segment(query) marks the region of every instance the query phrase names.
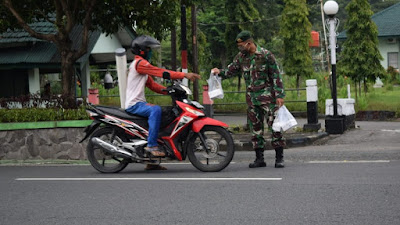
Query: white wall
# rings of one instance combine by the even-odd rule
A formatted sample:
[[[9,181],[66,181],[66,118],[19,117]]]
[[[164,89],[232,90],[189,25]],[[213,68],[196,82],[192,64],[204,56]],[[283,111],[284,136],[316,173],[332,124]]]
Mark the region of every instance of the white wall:
[[[120,48],[122,47],[121,43],[115,35],[110,35],[106,37],[106,35],[105,34],[101,34],[98,40],[91,53],[92,54],[106,53],[110,53],[114,54],[115,50],[115,49]]]
[[[399,38],[397,38],[396,43],[388,43],[388,38],[379,38],[379,49],[381,54],[383,58],[382,62],[381,60],[381,64],[386,70],[388,67],[388,53],[391,52],[400,52],[400,42]],[[399,61],[400,59],[400,53],[399,55]],[[399,64],[400,66],[400,63]]]
[[[40,91],[40,83],[39,72],[39,68],[36,68],[29,70],[29,88],[29,92],[32,94],[38,94]]]
[[[91,84],[90,77],[90,66],[88,61],[84,66],[82,70],[81,77],[82,75],[81,79],[82,95],[83,97],[87,97],[88,95],[88,89],[89,89]]]

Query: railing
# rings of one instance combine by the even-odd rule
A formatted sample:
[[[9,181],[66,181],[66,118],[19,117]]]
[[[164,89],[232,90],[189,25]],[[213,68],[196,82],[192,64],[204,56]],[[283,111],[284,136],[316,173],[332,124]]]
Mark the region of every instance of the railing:
[[[244,100],[243,102],[239,102],[221,103],[215,103],[212,105],[229,105],[242,104],[246,104],[246,102]],[[247,92],[245,91],[225,91],[224,94],[244,94]],[[298,91],[306,91],[306,88],[298,88],[293,89],[285,89],[285,92]],[[289,100],[285,99],[285,103],[289,103],[302,102],[306,103],[307,102],[304,98],[304,100]],[[112,97],[118,97],[119,99],[119,95],[100,95],[97,97],[101,98]],[[161,97],[165,97],[167,95],[157,94],[146,94],[146,96],[151,97],[157,96]]]
[[[231,102],[229,103],[215,103],[212,105],[229,105],[242,104],[246,104],[246,102]],[[226,94],[233,94],[237,93],[239,94],[241,93],[245,94],[247,92],[245,91],[227,91],[223,93]],[[289,100],[285,99],[285,103],[303,102],[305,103],[308,101],[304,100]],[[307,89],[305,88],[299,88],[297,89],[285,89],[285,92],[296,91],[304,91]]]

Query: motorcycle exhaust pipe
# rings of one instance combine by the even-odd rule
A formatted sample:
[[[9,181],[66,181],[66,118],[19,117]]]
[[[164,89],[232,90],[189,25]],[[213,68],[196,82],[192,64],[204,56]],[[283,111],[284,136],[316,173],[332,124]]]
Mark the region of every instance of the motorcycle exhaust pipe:
[[[109,153],[113,154],[117,154],[122,157],[128,159],[129,159],[134,156],[129,152],[125,150],[111,144],[100,139],[101,138],[93,137],[95,138],[91,138],[91,142],[95,145],[99,147],[103,150]]]

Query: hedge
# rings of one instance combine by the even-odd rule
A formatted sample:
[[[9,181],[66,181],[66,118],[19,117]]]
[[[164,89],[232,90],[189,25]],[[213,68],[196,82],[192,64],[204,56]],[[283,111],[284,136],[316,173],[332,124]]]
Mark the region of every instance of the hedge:
[[[48,121],[52,121],[75,120],[85,120],[89,119],[89,116],[84,108],[82,107],[78,109],[65,109],[43,108],[33,108],[11,109],[0,109],[0,123],[21,122],[27,122]]]

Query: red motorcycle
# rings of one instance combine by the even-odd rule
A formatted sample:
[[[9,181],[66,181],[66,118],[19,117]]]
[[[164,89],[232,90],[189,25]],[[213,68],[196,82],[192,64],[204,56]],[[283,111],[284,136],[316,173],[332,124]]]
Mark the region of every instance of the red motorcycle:
[[[144,148],[147,144],[148,128],[147,118],[131,114],[122,109],[113,107],[88,105],[87,110],[93,120],[92,124],[88,126],[85,130],[86,135],[81,142],[90,136],[87,148],[87,156],[92,166],[97,170],[103,173],[116,173],[121,171],[130,163],[159,163],[166,158],[180,161],[185,160],[187,156],[194,167],[205,172],[215,172],[220,171],[229,165],[234,155],[234,145],[232,137],[230,133],[227,129],[228,125],[220,121],[205,116],[202,105],[195,101],[188,100],[188,95],[192,94],[190,89],[180,83],[180,81],[174,81],[166,90],[172,99],[172,106],[162,107],[163,112],[158,141],[159,147],[166,153],[166,157],[155,157],[145,151]]]

